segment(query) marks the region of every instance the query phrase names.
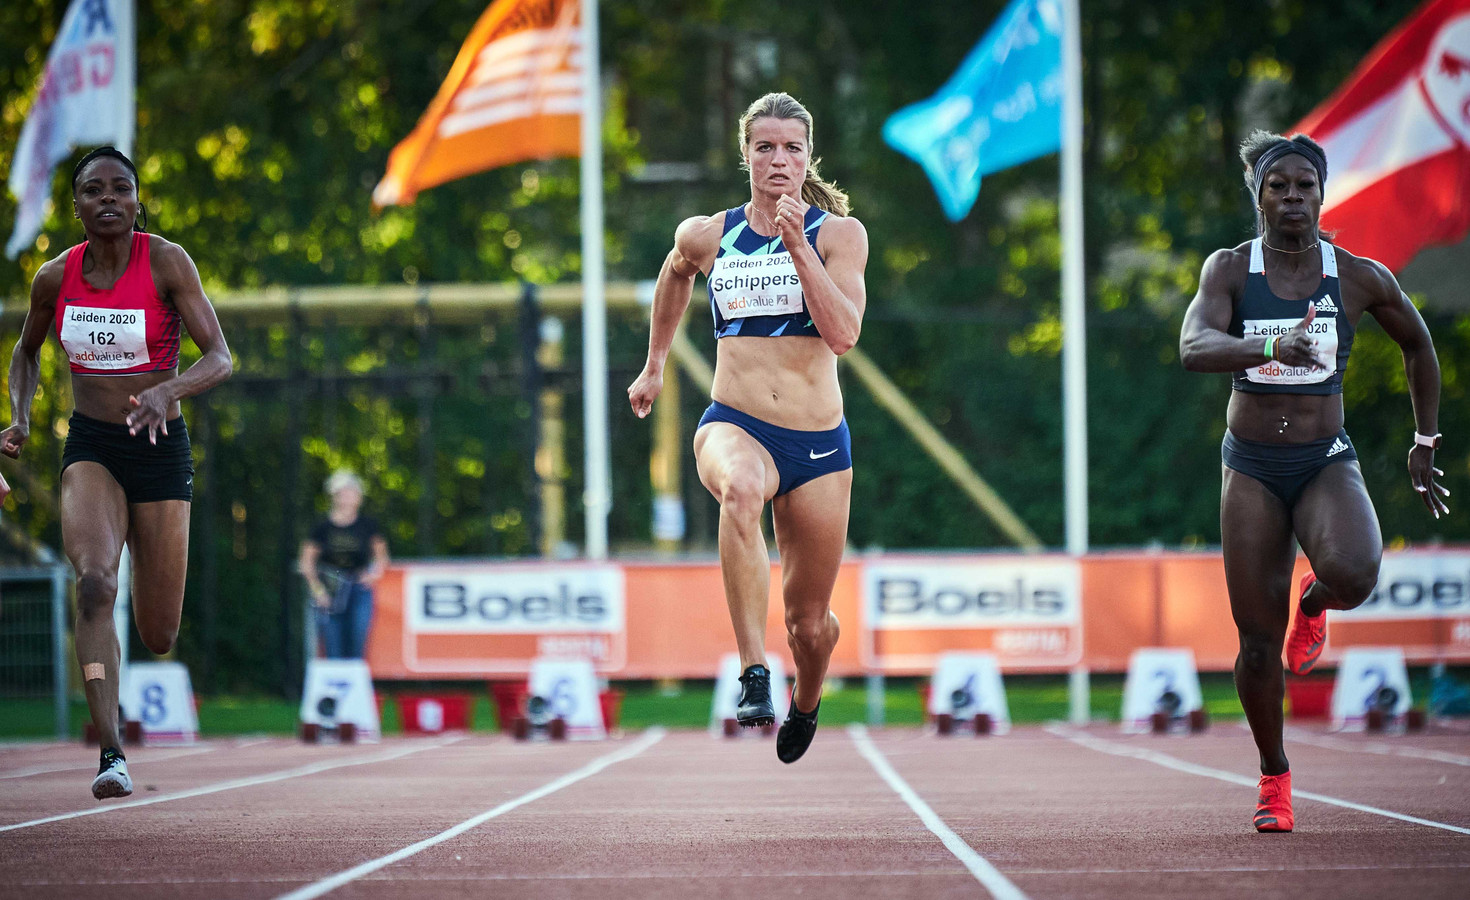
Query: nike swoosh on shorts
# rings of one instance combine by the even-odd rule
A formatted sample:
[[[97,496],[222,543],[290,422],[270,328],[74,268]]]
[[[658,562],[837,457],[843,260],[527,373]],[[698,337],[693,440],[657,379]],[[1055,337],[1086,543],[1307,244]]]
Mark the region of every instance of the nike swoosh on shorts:
[[[819,454],[813,449],[809,451],[810,459],[815,460],[821,459],[831,455],[837,452],[837,447],[833,449],[820,454]]]

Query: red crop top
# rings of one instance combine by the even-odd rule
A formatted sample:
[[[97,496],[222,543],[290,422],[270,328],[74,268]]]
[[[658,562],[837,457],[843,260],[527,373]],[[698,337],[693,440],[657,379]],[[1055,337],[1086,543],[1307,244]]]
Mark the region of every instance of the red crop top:
[[[135,231],[127,267],[112,289],[98,290],[86,282],[81,269],[87,241],[74,247],[68,252],[56,313],[56,330],[74,374],[113,376],[172,370],[177,367],[182,319],[174,307],[161,301],[152,275],[150,256],[150,235]]]

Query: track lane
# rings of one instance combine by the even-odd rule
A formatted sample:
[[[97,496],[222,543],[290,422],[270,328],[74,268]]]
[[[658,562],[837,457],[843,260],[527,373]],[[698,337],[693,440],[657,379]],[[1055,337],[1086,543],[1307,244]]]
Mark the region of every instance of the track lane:
[[[1253,777],[1242,785],[1165,768],[1146,760],[1100,753],[1038,730],[1021,728],[1002,738],[939,737],[911,732],[874,735],[880,750],[951,828],[1033,898],[1119,896],[1146,898],[1329,894],[1335,897],[1459,897],[1470,859],[1466,837],[1352,811],[1298,802],[1298,832],[1290,835],[1258,835],[1249,824],[1255,797]],[[1120,737],[1115,729],[1098,729],[1108,739],[1177,755],[1233,758],[1240,769],[1252,768],[1256,756],[1248,735],[1221,733],[1189,738]],[[1346,776],[1358,762],[1348,757],[1335,764]]]

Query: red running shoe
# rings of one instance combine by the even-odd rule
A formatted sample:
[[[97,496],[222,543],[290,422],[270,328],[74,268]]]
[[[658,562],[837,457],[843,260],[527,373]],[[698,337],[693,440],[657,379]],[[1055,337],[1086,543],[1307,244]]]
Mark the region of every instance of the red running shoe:
[[[1324,649],[1327,638],[1327,626],[1326,609],[1314,618],[1302,614],[1299,598],[1299,606],[1286,642],[1286,655],[1288,668],[1293,674],[1302,675],[1309,673],[1314,668]],[[1300,580],[1300,597],[1304,597],[1307,591],[1317,580],[1315,574],[1309,570]]]
[[[1258,803],[1253,820],[1253,824],[1258,832],[1289,832],[1293,831],[1294,819],[1291,801],[1291,776],[1289,771],[1277,776],[1264,775],[1260,778]]]

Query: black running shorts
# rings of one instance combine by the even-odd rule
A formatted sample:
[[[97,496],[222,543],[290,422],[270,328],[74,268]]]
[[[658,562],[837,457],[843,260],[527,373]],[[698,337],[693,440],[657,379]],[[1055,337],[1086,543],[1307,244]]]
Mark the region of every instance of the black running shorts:
[[[146,429],[132,436],[127,425],[104,422],[74,412],[69,421],[69,430],[63,451],[62,471],[74,463],[86,461],[102,464],[122,488],[129,504],[174,500],[192,501],[192,485],[193,467],[189,437],[184,419],[179,417],[167,422],[168,434],[157,432],[157,444],[150,443]]]

